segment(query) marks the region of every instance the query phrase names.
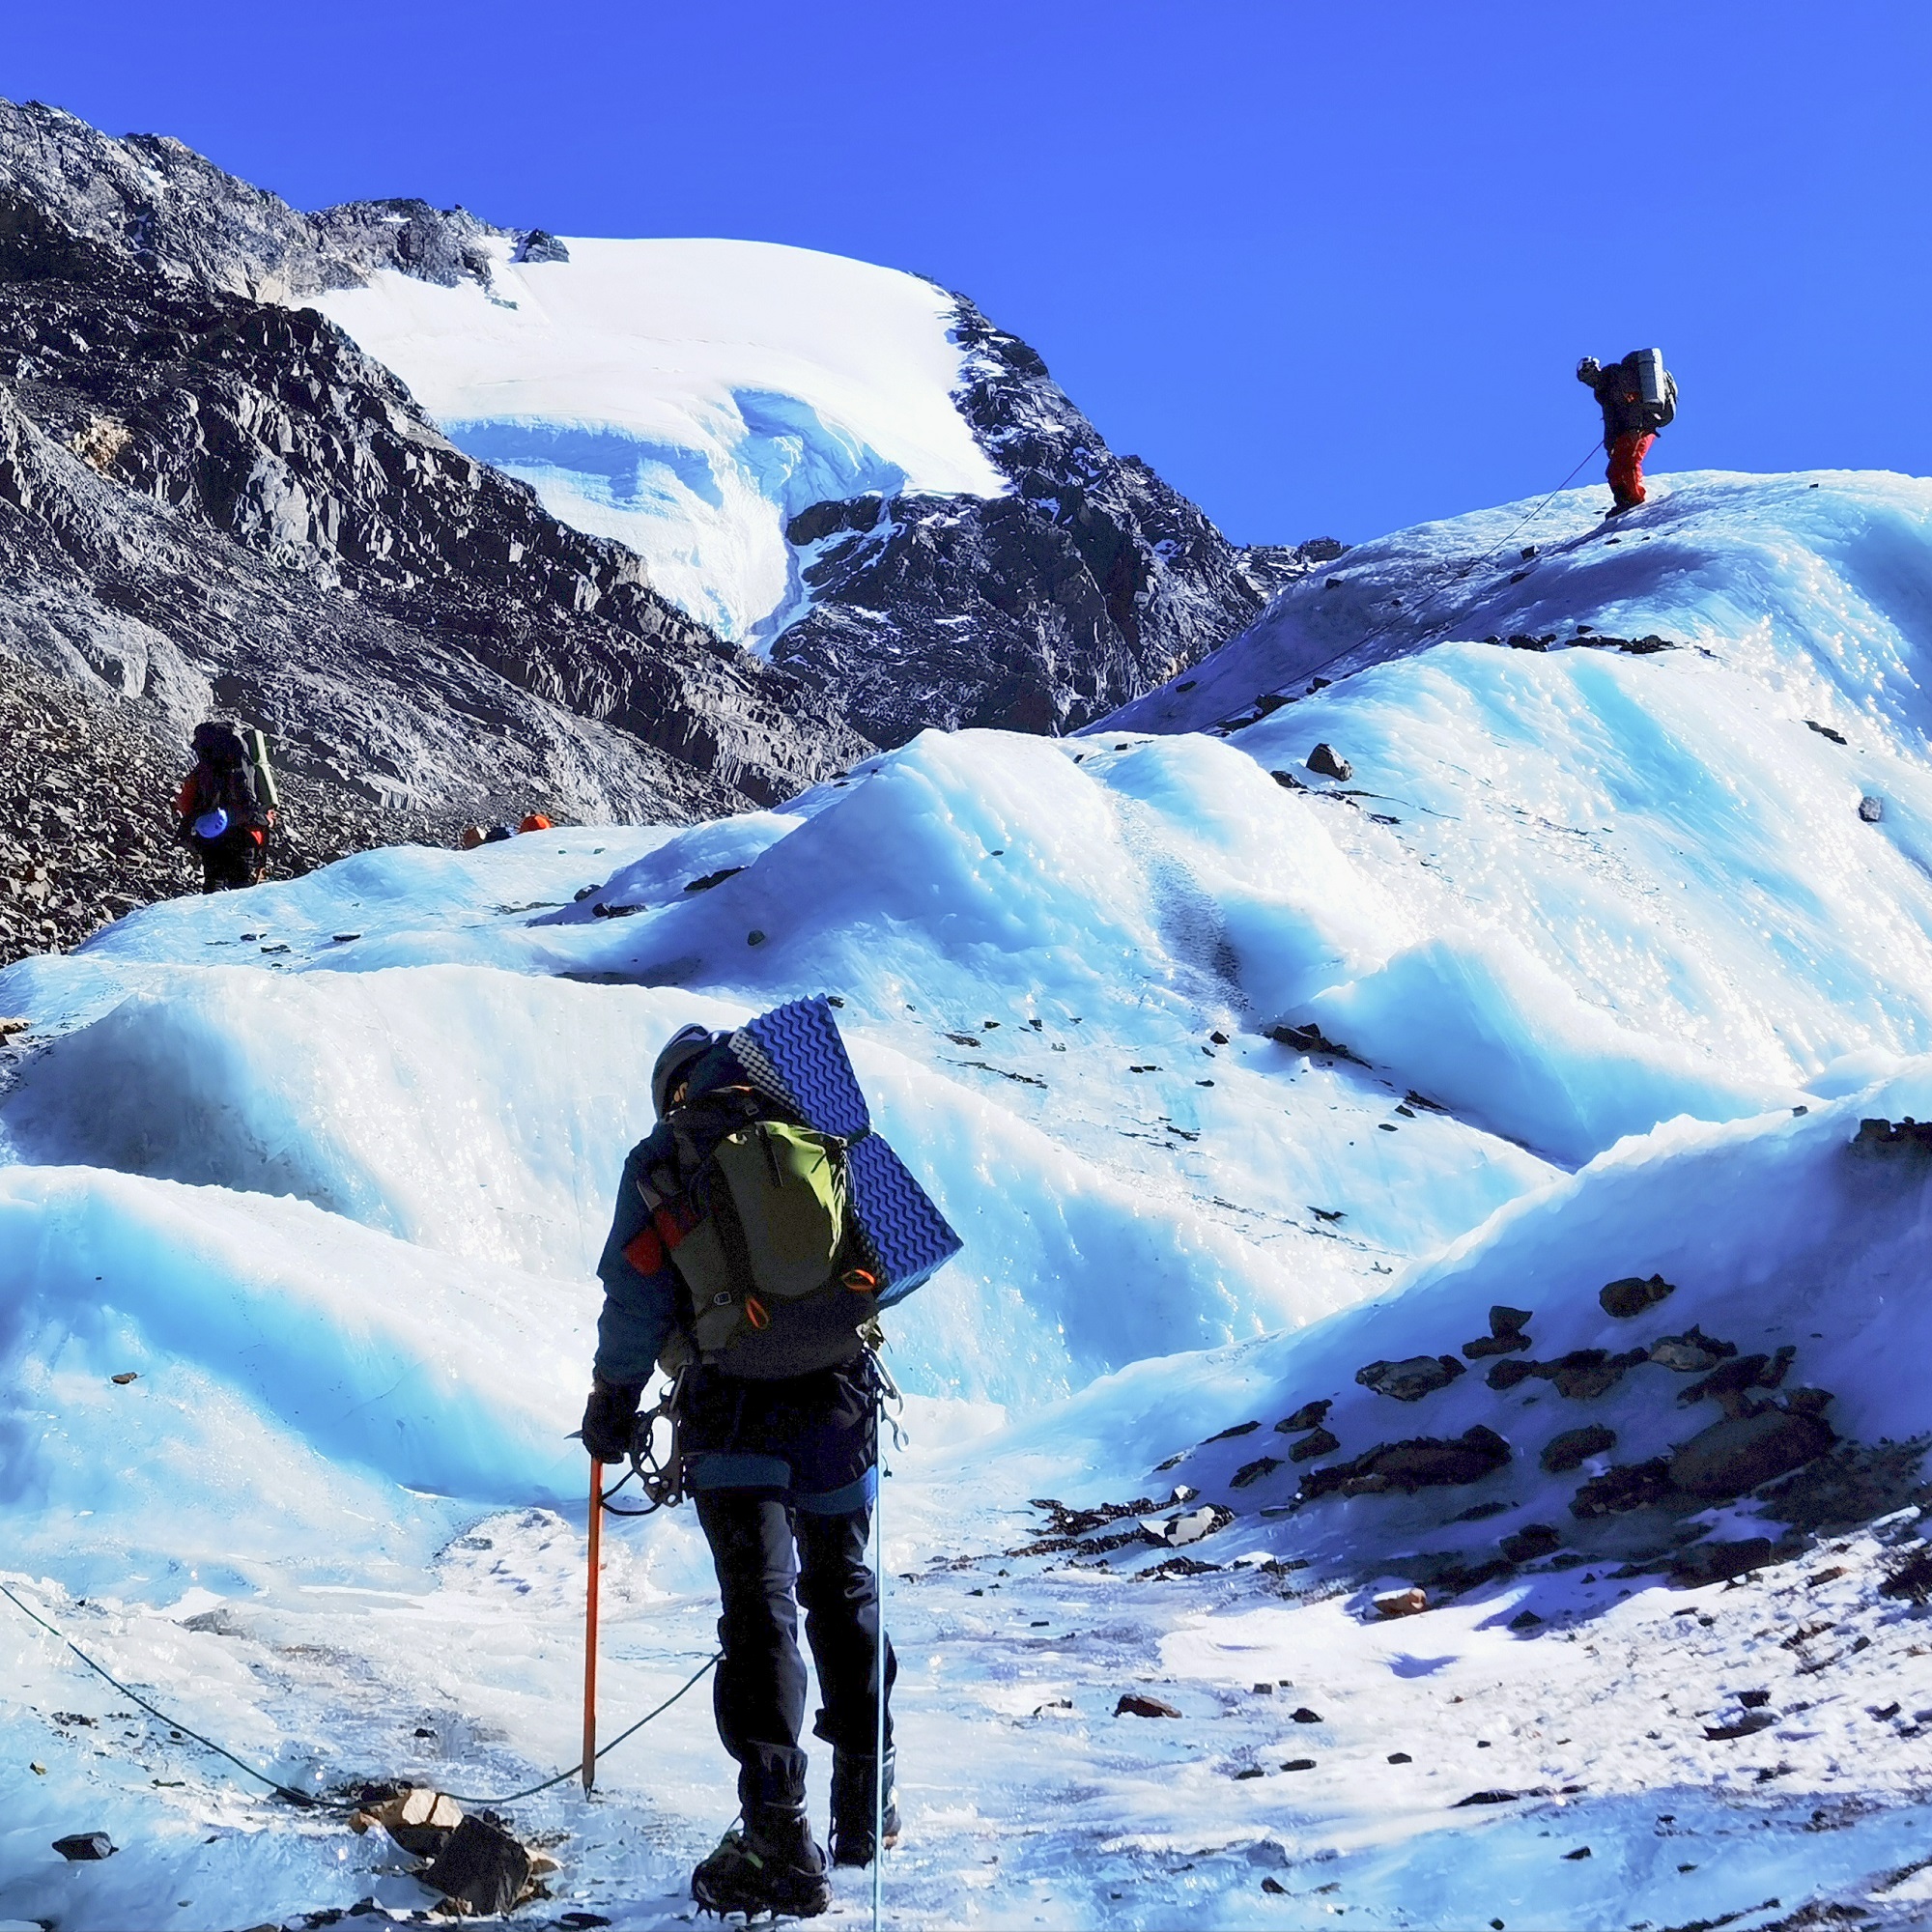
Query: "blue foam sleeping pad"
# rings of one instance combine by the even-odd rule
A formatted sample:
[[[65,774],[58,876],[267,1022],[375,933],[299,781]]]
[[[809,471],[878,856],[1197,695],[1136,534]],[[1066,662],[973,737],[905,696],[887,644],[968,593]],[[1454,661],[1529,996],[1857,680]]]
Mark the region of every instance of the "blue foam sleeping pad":
[[[869,1112],[831,1009],[823,997],[792,1002],[755,1018],[731,1036],[730,1046],[755,1086],[797,1114],[813,1130],[845,1138],[852,1208],[881,1282],[880,1308],[891,1307],[914,1292],[964,1245],[933,1202],[882,1137],[871,1130]]]

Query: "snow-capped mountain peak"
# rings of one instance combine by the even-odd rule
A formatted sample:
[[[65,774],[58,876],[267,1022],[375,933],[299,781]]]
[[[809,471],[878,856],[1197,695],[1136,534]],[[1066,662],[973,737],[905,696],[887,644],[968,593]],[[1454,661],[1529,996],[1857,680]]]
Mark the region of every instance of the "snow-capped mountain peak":
[[[492,242],[490,282],[441,287],[390,269],[317,298],[317,305],[406,381],[418,401],[462,448],[531,483],[553,514],[581,528],[620,540],[646,559],[654,584],[725,639],[766,643],[801,604],[801,585],[784,526],[801,511],[823,500],[908,493],[999,497],[1008,487],[952,402],[962,378],[950,297],[917,277],[831,255],[767,243],[711,240],[614,241],[562,237],[564,259],[518,262],[508,242]]]

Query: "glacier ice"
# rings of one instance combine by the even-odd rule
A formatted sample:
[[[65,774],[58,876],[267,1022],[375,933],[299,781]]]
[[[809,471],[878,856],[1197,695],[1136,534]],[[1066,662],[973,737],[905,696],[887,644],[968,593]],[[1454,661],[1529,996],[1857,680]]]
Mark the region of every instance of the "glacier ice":
[[[1710,1632],[1639,1579],[1550,1569],[1390,1627],[1350,1594],[1568,1509],[1537,1456],[1585,1406],[1531,1380],[1499,1411],[1482,1363],[1410,1410],[1353,1380],[1368,1360],[1459,1350],[1497,1300],[1527,1308],[1539,1358],[1703,1326],[1754,1350],[1787,1339],[1846,1436],[1921,1436],[1923,1185],[1847,1151],[1865,1114],[1932,1114],[1932,798],[1922,701],[1929,484],[1831,476],[1672,478],[1610,547],[1579,494],[1437,634],[1432,584],[1512,527],[1509,508],[1361,546],[1196,671],[1077,740],[930,733],[774,810],[696,827],[569,828],[477,850],[371,852],[301,880],[131,915],[78,952],[0,972],[0,1010],[29,1017],[32,1048],[0,1104],[0,1574],[180,1714],[309,1783],[397,1772],[499,1792],[570,1761],[582,1503],[574,1425],[597,1298],[589,1272],[657,1038],[688,1015],[724,1025],[785,997],[833,993],[880,1121],[969,1245],[891,1324],[917,1438],[886,1492],[909,1782],[920,1851],[894,1872],[908,1923],[943,1923],[969,1878],[999,1915],[1051,1898],[1074,1921],[1285,1922],[1259,1875],[1382,1918],[1481,1893],[1580,1925],[1706,1918],[1874,1870],[1918,1830],[1908,1755],[1851,1694],[1786,1723],[1758,1761],[1704,1737],[1704,1712],[1760,1676],[1779,1579],[1708,1594]],[[43,1765],[0,1833],[0,1912],[113,1926],[165,1893],[236,1924],[362,1897],[427,1902],[315,1822],[280,1825],[147,1719],[110,1725],[69,1657],[0,1604],[0,1743]],[[572,1834],[572,1899],[638,1925],[672,1921],[722,1771],[696,1695],[610,1775],[601,1811],[558,1795],[536,1820]],[[1451,1531],[1431,1496],[1357,1495],[1280,1516],[1299,1464],[1233,1480],[1284,1442],[1267,1424],[1319,1396],[1345,1451],[1505,1414],[1513,1454],[1493,1513]],[[611,1537],[609,1678],[617,1708],[647,1709],[707,1653],[714,1610],[694,1528],[677,1517]],[[1237,1511],[1198,1587],[1001,1554],[1037,1532],[1025,1500],[1157,1498],[1177,1480]],[[1677,1378],[1650,1364],[1594,1399],[1627,1461],[1663,1452],[1716,1408],[1671,1423]],[[1285,1678],[1324,1716],[1320,1776],[1293,1783],[1250,1680]],[[1862,1598],[1833,1610],[1870,1638],[1844,1681],[1932,1692]],[[63,1875],[43,1847],[82,1807],[129,1849],[94,1873]],[[1400,598],[1371,663],[1306,696],[1313,664]],[[1127,1735],[1109,1716],[1122,1679],[1148,1676],[1184,1716]],[[1635,1321],[1604,1315],[1602,1283],[1659,1270],[1678,1293]],[[1455,1805],[1486,1782],[1555,1793],[1514,1818]],[[1574,642],[1577,622],[1679,646],[1638,655]],[[1686,1535],[1754,1534],[1748,1502],[1687,1519]],[[1884,1799],[1822,1838],[1810,1815],[1857,1790]],[[1314,1565],[1306,1602],[1256,1566],[1285,1553]],[[1352,761],[1346,786],[1304,770],[1318,739]],[[1572,1864],[1540,1833],[1574,1827],[1597,1856]],[[1838,1563],[1874,1575],[1881,1546],[1852,1538]],[[1797,1657],[1777,1652],[1779,1697],[1804,1702]]]

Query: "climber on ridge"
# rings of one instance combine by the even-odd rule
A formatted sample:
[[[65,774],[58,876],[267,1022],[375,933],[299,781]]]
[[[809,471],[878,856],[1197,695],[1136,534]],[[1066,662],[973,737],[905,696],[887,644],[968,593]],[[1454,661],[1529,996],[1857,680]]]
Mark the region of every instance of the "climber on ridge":
[[[1609,516],[1619,515],[1641,504],[1647,498],[1641,466],[1659,432],[1674,419],[1677,392],[1674,378],[1664,369],[1659,349],[1635,351],[1605,368],[1594,356],[1583,356],[1577,366],[1577,379],[1591,388],[1603,412],[1605,447],[1609,457],[1607,479],[1614,497]]]
[[[258,765],[235,726],[212,721],[197,725],[190,740],[198,760],[181,786],[175,802],[179,841],[200,856],[204,894],[256,885],[266,876],[268,837],[274,814],[258,793]]]
[[[814,1208],[810,1191],[827,1170],[822,1142],[755,1090],[727,1035],[684,1026],[661,1051],[650,1080],[658,1125],[626,1158],[613,1224],[597,1269],[607,1291],[581,1439],[600,1463],[627,1461],[643,1389],[656,1367],[681,1379],[677,1401],[682,1468],[714,1560],[723,1609],[714,1702],[720,1738],[737,1764],[741,1820],[693,1873],[693,1895],[707,1911],[815,1916],[831,1903],[825,1862],[807,1814],[802,1729],[808,1681],[796,1635],[801,1604],[822,1700],[812,1730],[833,1747],[830,1851],[836,1865],[868,1865],[875,1856],[875,1799],[883,1765],[883,1842],[894,1846],[899,1832],[890,1715],[879,1717],[878,1649],[885,1647],[884,1697],[897,1671],[866,1552],[877,1482],[877,1369],[866,1341],[875,1287],[837,1232],[824,1290],[786,1302],[763,1286],[762,1263],[809,1231],[816,1210],[833,1229],[845,1209],[842,1185]],[[763,1148],[752,1170],[786,1206],[756,1221],[725,1159],[741,1144]]]

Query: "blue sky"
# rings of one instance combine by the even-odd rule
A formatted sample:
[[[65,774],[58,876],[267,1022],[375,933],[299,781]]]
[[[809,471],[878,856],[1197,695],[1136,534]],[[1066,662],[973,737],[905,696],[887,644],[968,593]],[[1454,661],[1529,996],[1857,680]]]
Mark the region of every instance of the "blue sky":
[[[1832,9],[1775,1],[1588,9],[1522,4],[1146,5],[1130,0],[851,7],[750,1],[340,2],[286,9],[211,0],[14,7],[0,47],[0,94],[52,100],[112,131],[168,131],[299,205],[405,193],[565,233],[752,236],[914,269],[961,289],[1036,346],[1118,451],[1140,453],[1239,540],[1350,538],[1551,488],[1592,444],[1594,414],[1570,374],[1577,355],[1663,345],[1685,398],[1654,467],[1932,469],[1926,183],[1932,176],[1932,8],[1876,0]]]

